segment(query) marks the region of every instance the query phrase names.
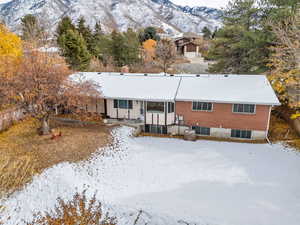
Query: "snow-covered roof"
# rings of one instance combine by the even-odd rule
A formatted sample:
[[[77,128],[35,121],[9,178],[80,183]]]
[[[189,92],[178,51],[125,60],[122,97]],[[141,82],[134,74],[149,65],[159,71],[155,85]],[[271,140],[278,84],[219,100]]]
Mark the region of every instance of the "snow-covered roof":
[[[174,75],[154,74],[131,74],[109,73],[79,73],[72,77],[80,75],[82,79],[93,81],[101,86],[102,95],[106,98],[158,101],[199,101],[225,103],[237,103],[264,105],[281,105],[266,76],[262,75],[209,75],[205,74],[201,75],[181,74]]]
[[[180,80],[180,77],[170,77],[164,76],[160,74],[147,74],[147,77],[143,74],[129,74],[120,75],[120,73],[80,73],[81,79],[86,80],[90,80],[101,86],[101,90],[103,97],[111,99],[122,99],[137,100],[160,101],[174,101],[179,84]]]
[[[206,101],[222,103],[248,103],[264,105],[281,105],[271,86],[266,76],[262,75],[200,75],[199,77],[195,76],[186,76],[182,78],[181,83],[175,100],[184,101]]]

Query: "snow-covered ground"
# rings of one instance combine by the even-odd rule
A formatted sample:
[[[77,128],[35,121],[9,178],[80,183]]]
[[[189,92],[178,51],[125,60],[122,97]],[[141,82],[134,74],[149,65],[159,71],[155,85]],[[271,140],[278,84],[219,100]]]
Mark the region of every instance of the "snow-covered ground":
[[[109,210],[112,216],[117,216],[121,225],[132,225],[140,209],[145,212],[138,224],[167,225],[185,224],[181,221],[193,222],[198,225],[295,225],[300,225],[300,155],[279,145],[230,143],[206,141],[190,142],[174,139],[164,139],[147,137],[143,138],[135,138],[130,136],[132,129],[123,127],[114,130],[115,142],[112,146],[103,149],[104,154],[95,154],[89,161],[75,164],[63,163],[49,169],[39,176],[35,177],[32,183],[23,190],[15,194],[10,198],[2,202],[6,209],[0,217],[7,224],[16,225],[32,219],[32,215],[40,210],[53,210],[57,196],[67,200],[71,199],[74,193],[88,188],[88,196],[97,192],[97,198],[105,204],[105,210]],[[11,220],[5,221],[10,216]]]

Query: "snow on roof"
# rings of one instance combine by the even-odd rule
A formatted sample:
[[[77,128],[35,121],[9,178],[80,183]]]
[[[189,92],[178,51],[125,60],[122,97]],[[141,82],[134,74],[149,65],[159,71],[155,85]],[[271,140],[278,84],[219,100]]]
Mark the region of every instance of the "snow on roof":
[[[109,73],[80,73],[74,75],[79,75],[85,80],[90,80],[95,82],[101,86],[102,95],[106,98],[157,101],[186,101],[199,101],[225,103],[237,103],[264,105],[281,105],[266,76],[262,75],[212,75],[204,74],[200,75],[182,74],[171,75],[157,74],[131,74]]]
[[[271,86],[266,76],[262,75],[202,75],[198,77],[196,76],[191,77],[189,76],[184,77],[181,82],[176,99],[180,101],[208,101],[222,103],[248,103],[264,105],[281,105]]]
[[[146,76],[143,74],[129,74],[120,75],[120,73],[80,73],[83,80],[90,80],[96,83],[101,86],[101,90],[103,97],[113,99],[145,100],[152,101],[174,101],[180,80],[180,77],[170,77],[164,76],[160,74],[150,74]]]

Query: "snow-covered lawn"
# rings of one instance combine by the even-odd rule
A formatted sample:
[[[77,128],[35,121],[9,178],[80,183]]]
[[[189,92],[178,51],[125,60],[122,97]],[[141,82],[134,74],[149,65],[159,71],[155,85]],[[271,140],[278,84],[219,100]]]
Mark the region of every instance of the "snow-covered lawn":
[[[131,129],[123,127],[114,130],[115,144],[103,150],[104,154],[96,154],[89,161],[75,164],[64,163],[49,169],[39,176],[23,190],[17,193],[3,203],[6,209],[1,217],[5,220],[8,215],[13,219],[5,223],[15,225],[31,219],[33,214],[41,210],[52,210],[58,197],[65,199],[72,199],[73,194],[88,189],[88,194],[92,196],[97,190],[97,198],[105,204],[105,209],[118,218],[120,224],[132,225],[140,209],[144,211],[139,224],[168,225],[184,224],[180,220],[191,222],[198,225],[210,224],[225,225],[300,225],[300,155],[279,145],[230,143],[206,141],[190,142],[174,139],[164,139],[147,137],[143,138],[130,137]]]

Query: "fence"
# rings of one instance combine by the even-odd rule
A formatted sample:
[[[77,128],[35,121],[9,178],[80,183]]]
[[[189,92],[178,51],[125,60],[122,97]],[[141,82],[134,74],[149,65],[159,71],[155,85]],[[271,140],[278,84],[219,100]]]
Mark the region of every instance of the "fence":
[[[15,107],[6,110],[0,111],[0,132],[5,130],[9,128],[9,127],[13,125],[13,123],[18,121],[24,118],[25,117],[25,113],[24,109],[23,109],[19,107]]]

